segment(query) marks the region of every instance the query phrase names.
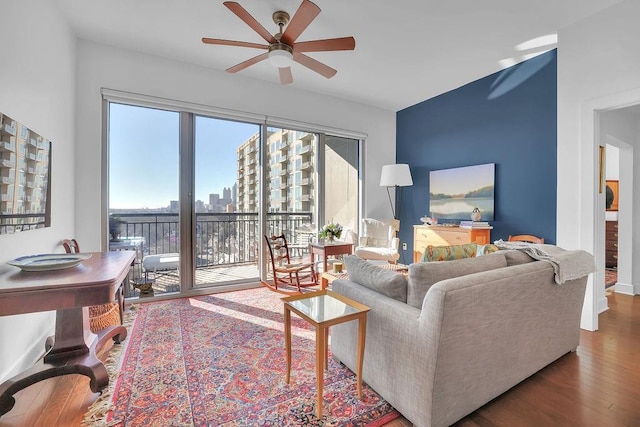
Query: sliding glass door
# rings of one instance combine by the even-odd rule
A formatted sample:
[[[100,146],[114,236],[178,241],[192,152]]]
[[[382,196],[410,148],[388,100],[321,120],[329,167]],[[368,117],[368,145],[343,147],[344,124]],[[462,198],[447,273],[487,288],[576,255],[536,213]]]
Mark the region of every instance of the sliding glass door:
[[[260,245],[258,221],[260,130],[259,125],[201,116],[195,116],[195,148],[194,152],[195,172],[195,250],[196,270],[194,283],[196,287],[226,284],[251,280],[257,281],[259,277],[258,260],[258,250]]]
[[[204,287],[258,282],[267,278],[263,236],[283,233],[296,250],[294,255],[309,256],[308,242],[316,238],[318,229],[328,222],[338,222],[349,230],[358,231],[360,141],[321,133],[213,117],[179,109],[172,111],[107,101],[108,198],[109,250],[135,250],[137,254],[134,280],[152,283],[153,295],[191,290]],[[129,296],[145,296],[135,289],[129,289]]]
[[[179,187],[180,117],[179,112],[119,104],[110,102],[108,136],[109,146],[108,179],[109,193],[108,209],[109,225],[108,250],[135,250],[137,254],[135,267],[133,271],[135,281],[142,282],[145,278],[153,280],[154,294],[180,291],[180,269]],[[128,296],[139,295],[139,290],[127,289]]]

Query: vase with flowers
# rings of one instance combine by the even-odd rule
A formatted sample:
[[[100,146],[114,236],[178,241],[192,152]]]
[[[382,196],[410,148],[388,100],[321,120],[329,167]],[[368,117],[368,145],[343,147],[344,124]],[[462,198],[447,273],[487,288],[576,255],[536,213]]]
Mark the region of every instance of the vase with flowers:
[[[319,236],[327,241],[332,242],[336,239],[339,239],[341,236],[343,228],[340,224],[336,223],[332,223],[325,225],[319,233]]]

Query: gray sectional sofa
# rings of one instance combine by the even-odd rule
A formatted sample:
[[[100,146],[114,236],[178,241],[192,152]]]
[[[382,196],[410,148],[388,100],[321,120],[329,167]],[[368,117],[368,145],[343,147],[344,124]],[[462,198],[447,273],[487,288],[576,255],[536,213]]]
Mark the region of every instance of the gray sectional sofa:
[[[533,259],[524,253],[513,250],[504,250],[484,256],[453,261],[411,264],[407,277],[377,267],[353,256],[345,258],[349,280],[335,280],[332,285],[334,291],[372,307],[368,315],[363,380],[417,427],[448,426],[498,396],[552,362],[578,347],[580,332],[580,319],[588,276],[558,284],[554,280],[554,268],[550,263]],[[355,371],[356,362],[357,321],[332,327],[330,346],[333,356]]]

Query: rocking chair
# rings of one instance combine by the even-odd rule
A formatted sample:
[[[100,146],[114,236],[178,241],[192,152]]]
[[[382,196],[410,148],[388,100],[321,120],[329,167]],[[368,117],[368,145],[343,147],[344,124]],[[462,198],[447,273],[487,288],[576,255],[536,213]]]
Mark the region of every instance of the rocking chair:
[[[299,260],[292,262],[289,252],[289,248],[284,234],[277,236],[264,236],[268,246],[271,264],[271,270],[273,277],[273,284],[263,281],[263,284],[273,290],[283,293],[301,293],[301,288],[319,285],[313,264]],[[288,291],[285,289],[278,289],[278,285],[288,287],[296,287],[298,291]]]

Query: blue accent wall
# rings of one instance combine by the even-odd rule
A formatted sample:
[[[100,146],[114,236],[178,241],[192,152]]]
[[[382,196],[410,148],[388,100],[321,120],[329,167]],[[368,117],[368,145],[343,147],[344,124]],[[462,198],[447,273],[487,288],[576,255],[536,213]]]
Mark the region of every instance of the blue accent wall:
[[[546,243],[556,243],[557,136],[557,58],[554,50],[451,91],[397,112],[397,163],[409,163],[414,183],[413,187],[403,187],[400,240],[408,244],[409,250],[403,253],[405,262],[413,262],[413,224],[420,224],[419,218],[429,214],[429,171],[434,170],[490,163],[495,163],[495,219],[492,223],[491,240],[507,239],[510,234],[533,234],[544,238]]]

